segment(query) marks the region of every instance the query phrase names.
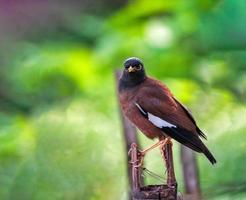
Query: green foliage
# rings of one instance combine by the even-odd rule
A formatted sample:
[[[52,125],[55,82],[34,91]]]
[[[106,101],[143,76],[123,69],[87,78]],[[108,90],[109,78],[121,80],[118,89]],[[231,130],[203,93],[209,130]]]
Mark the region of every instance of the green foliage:
[[[120,68],[127,57],[134,56],[142,58],[149,74],[158,78],[168,85],[176,97],[191,108],[200,126],[206,133],[209,139],[206,143],[219,161],[215,167],[211,166],[203,156],[199,156],[201,184],[205,196],[209,199],[245,199],[245,187],[246,177],[243,173],[245,164],[245,131],[246,109],[245,105],[246,93],[245,25],[245,4],[243,0],[209,1],[201,0],[149,1],[134,0],[112,12],[105,4],[99,15],[93,12],[75,12],[78,8],[76,4],[72,4],[70,9],[74,12],[62,12],[60,26],[54,21],[47,22],[47,30],[39,28],[40,24],[31,24],[34,30],[42,30],[38,33],[31,31],[22,36],[12,31],[2,39],[4,41],[0,50],[0,107],[2,111],[0,115],[0,199],[67,199],[103,199],[127,199],[128,192],[124,146],[119,120],[113,69]],[[157,150],[146,157],[147,168],[163,175],[163,164]],[[184,189],[179,157],[179,147],[175,143],[175,166],[181,192]],[[142,146],[147,146],[153,142],[140,135]],[[155,179],[147,176],[147,183],[158,183]],[[58,1],[55,7],[62,8]]]

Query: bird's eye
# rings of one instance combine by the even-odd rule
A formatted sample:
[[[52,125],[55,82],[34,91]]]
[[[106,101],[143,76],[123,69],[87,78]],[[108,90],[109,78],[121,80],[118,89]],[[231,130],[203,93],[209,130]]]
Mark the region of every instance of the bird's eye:
[[[137,65],[136,68],[137,70],[141,70],[142,69],[142,65]]]

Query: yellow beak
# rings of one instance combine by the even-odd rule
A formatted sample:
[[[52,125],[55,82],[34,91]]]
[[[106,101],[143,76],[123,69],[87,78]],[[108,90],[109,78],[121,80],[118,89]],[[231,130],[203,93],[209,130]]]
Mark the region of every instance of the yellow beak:
[[[134,67],[130,66],[128,69],[128,71],[129,73],[134,72],[136,71]]]

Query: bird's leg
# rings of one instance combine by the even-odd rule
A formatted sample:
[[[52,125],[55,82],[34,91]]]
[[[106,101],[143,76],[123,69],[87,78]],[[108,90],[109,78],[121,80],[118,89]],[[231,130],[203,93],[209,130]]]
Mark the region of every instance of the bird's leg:
[[[151,146],[141,151],[139,151],[141,155],[144,155],[149,151],[161,145],[163,141],[158,141],[158,142]]]
[[[161,145],[162,147],[165,143],[165,140],[161,140],[159,141],[153,145],[146,149],[141,151],[139,149],[139,155],[140,159],[139,164],[135,165],[135,167],[141,167],[143,164],[144,158],[147,152]]]

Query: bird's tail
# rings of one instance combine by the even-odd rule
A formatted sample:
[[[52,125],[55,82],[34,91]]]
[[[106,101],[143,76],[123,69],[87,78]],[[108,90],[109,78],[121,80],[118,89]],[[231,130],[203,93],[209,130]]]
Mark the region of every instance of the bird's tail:
[[[200,140],[199,143],[200,143],[199,147],[195,146],[188,144],[190,145],[184,145],[188,147],[189,147],[197,152],[202,153],[206,156],[211,163],[211,164],[215,164],[217,162],[213,155],[212,154],[205,145],[206,144],[202,144],[204,143],[199,139]]]
[[[195,151],[200,153],[204,153],[204,154],[212,164],[214,164],[216,163],[216,159],[214,157],[202,141],[198,136],[185,129],[181,128],[172,128],[163,127],[162,130],[168,135],[182,144],[190,148]]]
[[[211,164],[215,164],[217,162],[213,155],[212,154],[205,145],[199,138],[197,141],[199,144],[200,145],[194,146],[190,144],[186,145],[187,146],[196,151],[196,152],[203,153],[208,159],[211,163]]]
[[[202,151],[204,154],[212,164],[215,164],[217,162],[213,155],[212,154],[204,144],[204,147]]]

